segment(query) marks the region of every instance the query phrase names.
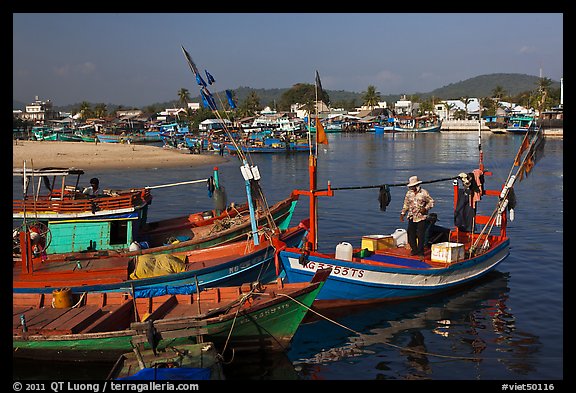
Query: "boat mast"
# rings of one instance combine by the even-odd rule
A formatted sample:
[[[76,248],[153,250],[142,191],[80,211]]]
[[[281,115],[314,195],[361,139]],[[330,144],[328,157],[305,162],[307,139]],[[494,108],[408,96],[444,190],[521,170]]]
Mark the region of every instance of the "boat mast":
[[[298,195],[305,195],[309,196],[310,204],[309,203],[310,226],[309,232],[305,246],[307,251],[316,251],[318,245],[317,232],[318,228],[317,215],[317,196],[333,196],[333,191],[331,188],[330,181],[328,181],[327,190],[323,191],[317,190],[317,173],[316,169],[317,165],[318,139],[319,130],[318,107],[318,85],[319,77],[317,72],[316,74],[315,93],[315,104],[316,108],[315,113],[316,117],[315,124],[316,129],[315,146],[315,152],[312,151],[312,145],[310,142],[309,165],[309,190],[293,190]],[[309,115],[309,143],[311,140],[311,131],[310,112]]]

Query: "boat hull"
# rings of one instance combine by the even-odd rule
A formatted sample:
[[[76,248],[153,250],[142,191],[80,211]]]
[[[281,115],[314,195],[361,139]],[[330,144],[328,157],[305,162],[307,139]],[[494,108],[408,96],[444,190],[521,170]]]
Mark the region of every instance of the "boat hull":
[[[156,350],[162,351],[168,346],[184,345],[198,342],[196,334],[201,334],[203,341],[212,341],[222,353],[226,350],[241,351],[285,351],[289,346],[295,333],[325,282],[326,273],[324,271],[311,282],[304,284],[287,284],[279,283],[260,295],[260,291],[247,289],[250,294],[247,299],[226,308],[225,313],[214,316],[207,316],[199,319],[181,309],[180,314],[185,313],[180,317],[171,317],[170,313],[182,306],[191,312],[197,308],[196,300],[180,305],[174,294],[166,301],[179,304],[170,308],[161,306],[157,308],[166,314],[163,318],[154,319],[154,326],[162,334]],[[131,323],[128,328],[115,329],[111,328],[105,331],[51,335],[43,330],[23,334],[18,318],[20,313],[28,320],[32,321],[29,316],[51,310],[25,309],[20,308],[14,311],[13,330],[13,356],[38,360],[66,359],[72,361],[114,361],[122,354],[132,350],[133,340],[143,332],[136,326],[145,324],[145,322]],[[123,305],[127,312],[138,308],[128,298]],[[145,339],[141,344],[144,350],[152,349],[150,345]],[[119,318],[110,318],[109,323],[120,325]],[[231,289],[234,287],[223,287],[215,290]]]
[[[65,263],[52,263],[57,265],[52,270],[47,263],[30,274],[22,273],[19,266],[14,267],[13,280],[13,293],[51,293],[60,288],[68,288],[72,294],[80,294],[88,292],[130,292],[136,298],[172,294],[190,294],[200,289],[221,286],[240,285],[246,282],[268,282],[276,278],[276,267],[274,262],[275,244],[262,238],[261,245],[255,246],[251,240],[194,251],[182,255],[189,267],[185,271],[147,277],[127,279],[130,271],[129,265],[136,263],[129,257],[119,257],[104,261],[93,260],[83,261],[69,261]],[[307,225],[305,221],[298,226],[288,229],[278,238],[289,247],[297,247],[306,233]]]
[[[491,271],[509,255],[509,241],[505,240],[485,254],[443,267],[424,267],[423,263],[413,257],[391,257],[381,259],[388,261],[383,264],[359,261],[346,261],[322,254],[308,256],[308,262],[304,267],[299,261],[300,253],[294,250],[285,250],[280,253],[279,257],[288,282],[300,282],[309,280],[317,268],[332,267],[332,272],[314,304],[320,307],[334,307],[346,304],[364,304],[391,301],[398,301],[426,296],[449,290],[455,287],[466,284],[481,277]]]

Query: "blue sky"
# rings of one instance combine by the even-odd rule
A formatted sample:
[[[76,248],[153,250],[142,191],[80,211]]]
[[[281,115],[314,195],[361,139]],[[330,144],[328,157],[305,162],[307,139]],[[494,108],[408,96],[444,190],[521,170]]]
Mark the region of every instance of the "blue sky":
[[[28,103],[38,96],[42,100],[50,99],[57,106],[81,102],[108,103],[139,107],[175,99],[179,90],[186,87],[193,98],[200,93],[181,51],[183,45],[201,71],[208,70],[216,80],[212,92],[244,86],[256,88],[288,88],[297,83],[313,83],[317,69],[324,89],[363,92],[372,84],[382,95],[424,92],[481,75],[496,73],[519,73],[546,77],[558,82],[563,75],[563,13],[341,13],[101,13],[13,13],[13,99]]]

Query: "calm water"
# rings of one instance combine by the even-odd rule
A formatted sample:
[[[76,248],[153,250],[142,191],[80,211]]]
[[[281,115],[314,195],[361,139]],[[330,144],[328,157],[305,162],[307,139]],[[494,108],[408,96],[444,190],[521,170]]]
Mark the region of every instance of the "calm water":
[[[563,380],[563,139],[547,138],[544,156],[528,178],[516,185],[517,204],[515,218],[508,228],[512,252],[497,271],[474,285],[456,292],[423,300],[352,310],[313,319],[301,326],[289,351],[285,355],[262,358],[238,359],[226,368],[228,379],[383,380]],[[318,163],[318,188],[326,188],[328,180],[335,187],[353,187],[405,183],[412,174],[425,181],[451,177],[476,168],[478,160],[478,135],[474,133],[438,133],[426,135],[357,135],[329,134],[329,146],[320,147]],[[392,186],[390,204],[385,212],[379,210],[378,188],[335,191],[335,197],[319,199],[319,248],[328,251],[344,240],[359,247],[362,235],[391,233],[406,226],[399,219],[405,188]],[[308,154],[252,156],[262,175],[261,183],[270,204],[285,197],[295,188],[308,189]],[[206,178],[212,174],[212,167],[121,171],[87,171],[85,180],[97,175],[104,189],[146,185],[150,186]],[[154,220],[213,208],[205,184],[156,189],[149,219]],[[488,185],[496,187],[505,181],[522,138],[518,135],[482,134],[485,167],[495,174],[487,179]],[[67,367],[17,362],[12,375],[16,378],[105,378],[107,366]],[[242,201],[245,197],[238,159],[231,157],[229,161],[219,166],[220,178],[230,201]],[[450,226],[453,199],[451,180],[424,185],[435,199],[440,225]],[[302,198],[296,210],[293,223],[307,216],[308,201]],[[493,199],[485,197],[480,206],[492,210]],[[15,183],[15,192],[22,189]]]

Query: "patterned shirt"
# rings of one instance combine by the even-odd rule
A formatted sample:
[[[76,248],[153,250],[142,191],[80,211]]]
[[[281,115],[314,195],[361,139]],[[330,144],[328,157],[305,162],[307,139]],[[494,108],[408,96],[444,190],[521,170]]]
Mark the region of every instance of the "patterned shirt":
[[[408,190],[405,197],[401,214],[403,215],[407,212],[407,217],[414,222],[419,222],[426,219],[427,213],[434,205],[434,200],[426,190],[420,187],[416,187],[414,191],[411,189]],[[423,215],[421,211],[423,209],[427,212]]]

